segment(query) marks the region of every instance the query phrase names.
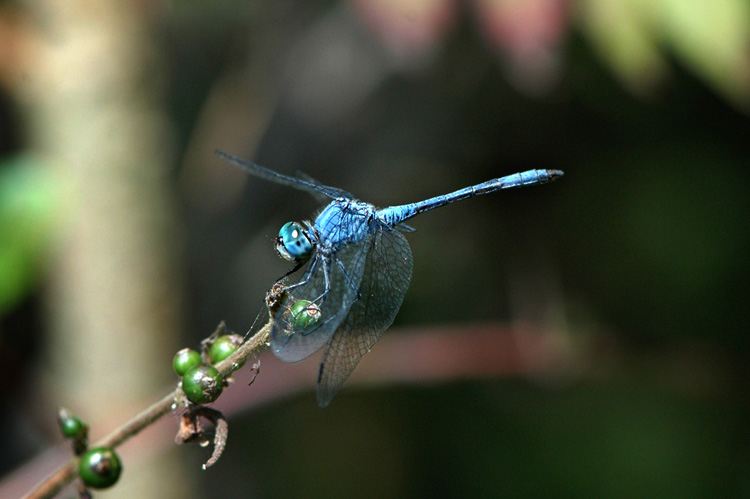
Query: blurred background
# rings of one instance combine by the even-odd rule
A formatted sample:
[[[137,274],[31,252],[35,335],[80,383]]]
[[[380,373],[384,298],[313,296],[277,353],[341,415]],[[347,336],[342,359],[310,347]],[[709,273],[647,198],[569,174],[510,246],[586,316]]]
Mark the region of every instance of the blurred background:
[[[197,346],[223,320],[239,334],[264,321],[263,298],[272,283],[290,268],[273,253],[272,242],[283,222],[313,218],[318,205],[304,193],[247,176],[214,156],[217,147],[289,175],[299,170],[379,206],[411,202],[533,167],[565,170],[565,177],[552,184],[467,200],[417,217],[408,236],[416,262],[412,283],[396,321],[329,407],[320,411],[313,398],[318,356],[297,365],[282,364],[265,352],[260,376],[250,388],[246,371],[215,405],[230,417],[228,449],[217,465],[203,472],[209,450],[172,444],[178,420],[172,415],[119,449],[125,468],[119,484],[103,497],[501,497],[526,496],[671,497],[748,496],[750,492],[748,285],[750,274],[750,173],[750,4],[744,0],[685,2],[681,0],[418,0],[149,2],[0,0],[0,350],[3,495],[20,496],[71,455],[56,429],[55,410],[63,405],[89,423],[95,441],[175,386],[170,361],[177,348]]]

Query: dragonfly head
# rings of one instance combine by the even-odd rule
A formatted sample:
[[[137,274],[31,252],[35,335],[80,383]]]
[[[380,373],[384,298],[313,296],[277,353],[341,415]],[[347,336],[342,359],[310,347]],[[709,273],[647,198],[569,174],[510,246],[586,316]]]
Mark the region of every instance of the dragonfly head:
[[[281,229],[275,243],[275,248],[278,254],[286,260],[294,262],[302,262],[308,259],[312,253],[313,245],[307,232],[299,223],[293,222],[287,222]]]

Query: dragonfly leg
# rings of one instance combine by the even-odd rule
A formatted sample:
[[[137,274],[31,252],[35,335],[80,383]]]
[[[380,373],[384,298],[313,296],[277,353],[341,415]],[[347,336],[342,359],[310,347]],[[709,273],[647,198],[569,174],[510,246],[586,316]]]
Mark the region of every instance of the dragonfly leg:
[[[341,270],[348,283],[350,288],[355,292],[356,296],[354,302],[358,301],[361,297],[359,290],[355,285],[351,279],[342,262],[334,255],[333,258],[335,259],[336,263]]]
[[[324,277],[324,290],[320,295],[310,302],[320,306],[321,306],[327,294],[330,290],[329,263],[323,256],[319,258],[314,258],[310,265],[310,267],[305,276],[297,283],[284,287],[281,292],[284,293],[288,293],[295,289],[302,287],[308,284],[315,272],[318,265],[322,265],[322,269]],[[291,274],[294,270],[287,274],[287,275]]]
[[[306,262],[307,261],[303,261],[298,263],[290,270],[291,271],[286,272],[283,276],[276,280],[274,284],[277,284],[281,282],[289,276],[299,270]]]
[[[315,270],[315,268],[318,264],[318,260],[319,259],[315,258],[310,265],[310,268],[304,277],[298,282],[292,285],[285,286],[283,291],[287,292],[293,289],[306,285],[310,280]],[[298,269],[304,262],[302,264],[298,264],[294,269],[283,276],[277,283]]]
[[[320,264],[322,267],[324,288],[321,294],[306,304],[307,313],[310,314],[311,309],[320,317],[322,307],[331,288],[330,279],[330,260],[322,257]],[[311,330],[306,324],[300,329],[294,333],[306,336],[316,331],[321,327],[329,322],[334,317],[330,317],[321,323],[313,326]],[[295,314],[294,309],[299,302],[294,301],[291,307],[286,307],[290,314]],[[295,287],[299,285],[309,283],[310,277],[295,285],[290,287]],[[315,268],[311,266],[311,270],[308,275],[311,275]],[[317,317],[313,323],[318,322]],[[316,258],[315,264],[319,264]],[[287,342],[292,338],[290,337]]]
[[[293,290],[307,285],[310,281],[316,270],[317,265],[321,264],[316,257],[311,263],[309,269],[304,277],[298,282],[289,286],[285,286],[276,294],[281,295],[287,295],[290,297],[292,305],[296,302],[291,292]],[[325,289],[323,293],[310,302],[320,306],[324,298],[330,287],[327,270],[328,266],[324,260],[322,263],[325,282]],[[284,307],[287,311],[291,311],[292,306],[288,305],[284,305]]]
[[[316,298],[311,302],[319,306],[321,306],[327,295],[330,290],[330,278],[329,271],[330,265],[328,261],[324,259],[322,266],[323,273],[324,279],[324,289],[322,293]]]

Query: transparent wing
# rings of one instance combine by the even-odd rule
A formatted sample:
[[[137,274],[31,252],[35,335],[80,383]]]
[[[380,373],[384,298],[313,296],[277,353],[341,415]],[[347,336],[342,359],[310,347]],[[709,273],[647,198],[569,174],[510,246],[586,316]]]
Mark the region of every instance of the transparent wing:
[[[373,346],[392,323],[401,305],[411,279],[413,264],[412,254],[406,238],[399,231],[386,229],[377,231],[366,240],[367,260],[359,288],[361,298],[352,304],[348,314],[335,332],[325,351],[319,373],[317,394],[318,404],[322,407],[327,406],[346,381],[360,360]]]
[[[338,327],[346,317],[351,306],[355,302],[364,271],[368,247],[352,243],[336,252],[335,256],[316,251],[304,275],[297,285],[289,286],[288,291],[282,294],[280,305],[274,319],[274,325],[271,332],[271,346],[274,353],[280,360],[287,362],[295,362],[303,360],[318,350],[329,341]],[[301,300],[311,301],[320,313],[319,320],[305,327],[294,320],[294,305]],[[326,292],[326,274],[331,288]]]
[[[334,189],[338,190],[341,197],[352,199],[356,199],[352,194],[347,191],[341,189],[328,187],[316,179],[309,175],[305,173],[300,171],[295,172],[297,178],[304,180],[312,184],[324,187],[328,189]],[[328,198],[331,197],[327,194],[324,194],[318,191],[311,191],[311,193],[316,200],[322,204],[326,204],[329,202]]]
[[[220,157],[229,163],[250,174],[279,184],[288,186],[311,193],[315,196],[318,192],[331,199],[342,198],[352,198],[352,194],[337,188],[323,185],[314,181],[312,182],[306,179],[293,177],[281,174],[269,169],[251,162],[232,155],[220,150],[214,152]]]

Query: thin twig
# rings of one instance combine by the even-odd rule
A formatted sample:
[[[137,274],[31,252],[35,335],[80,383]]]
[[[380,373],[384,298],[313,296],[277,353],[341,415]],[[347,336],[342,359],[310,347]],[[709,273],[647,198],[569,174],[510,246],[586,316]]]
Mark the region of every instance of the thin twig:
[[[104,446],[109,447],[117,447],[165,415],[177,408],[177,401],[186,400],[183,390],[179,387],[144,410],[100,440],[95,443],[92,447]],[[270,335],[271,321],[250,338],[236,351],[226,359],[215,366],[225,378],[240,367],[246,359],[267,347]],[[78,462],[77,458],[73,458],[40,482],[25,498],[32,499],[50,498],[56,494],[66,485],[74,480],[77,476],[76,467]]]
[[[226,359],[216,364],[215,366],[224,378],[238,369],[242,362],[251,356],[259,352],[268,347],[272,322],[269,320],[260,330],[246,341],[231,355]]]

